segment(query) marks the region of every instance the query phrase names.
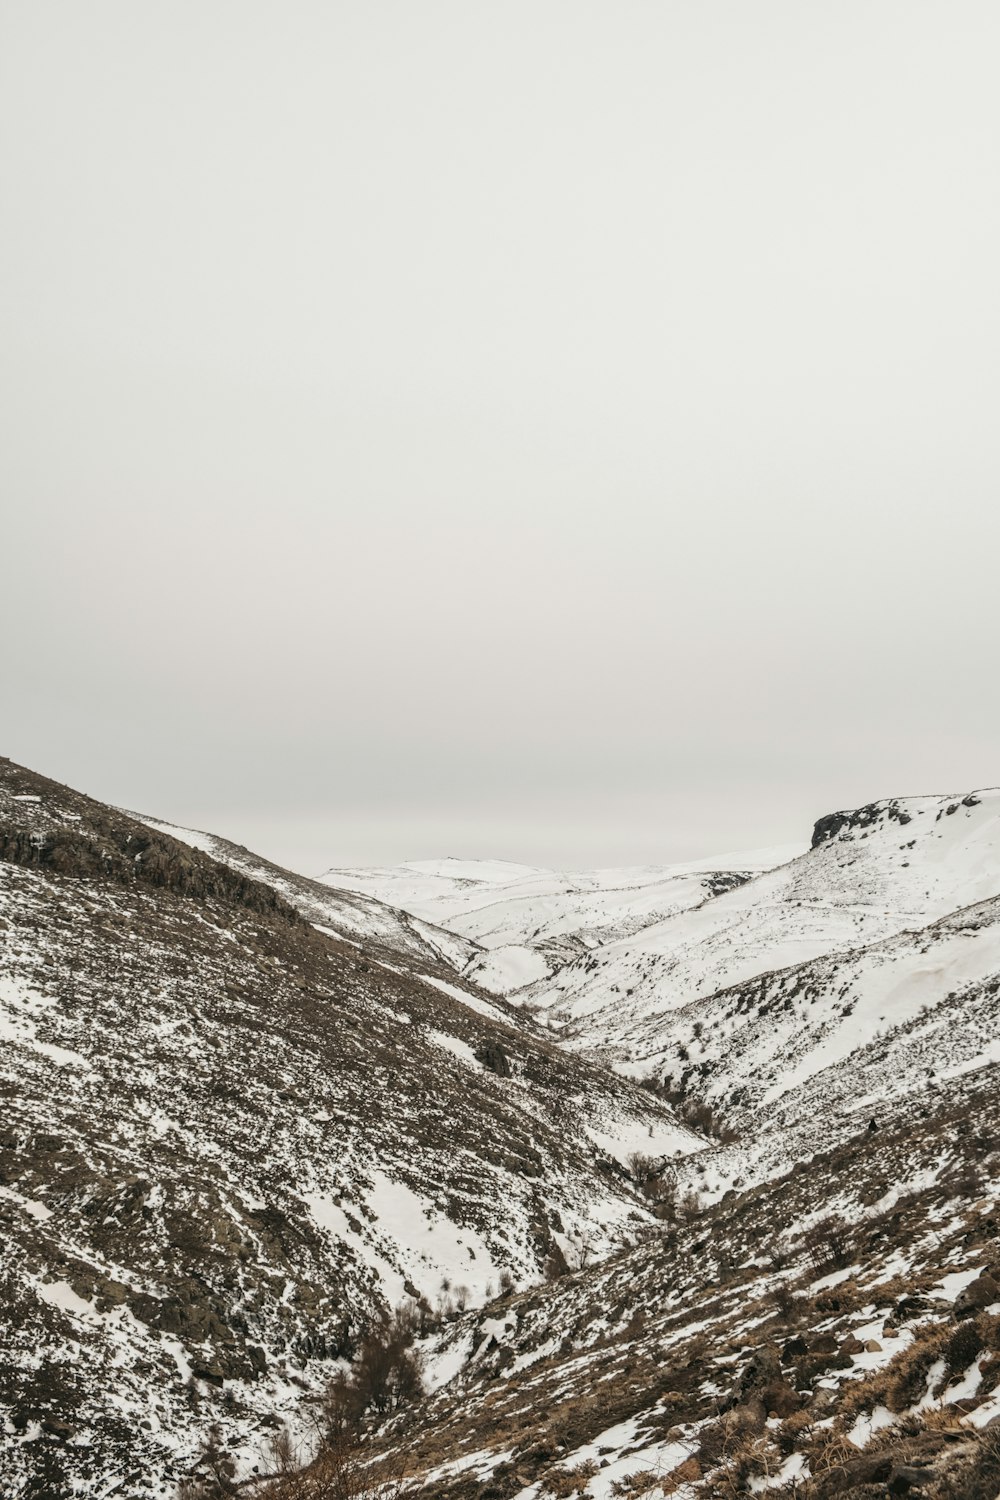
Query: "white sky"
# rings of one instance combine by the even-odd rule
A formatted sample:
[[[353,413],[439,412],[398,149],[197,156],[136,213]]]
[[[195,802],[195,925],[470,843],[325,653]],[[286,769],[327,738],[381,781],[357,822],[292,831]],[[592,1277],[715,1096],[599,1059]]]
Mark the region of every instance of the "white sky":
[[[570,864],[661,860],[804,837],[818,814],[878,796],[1000,782],[997,606],[1000,353],[1000,7],[991,3],[580,0],[128,3],[33,3],[0,5],[0,653],[2,752],[106,799],[222,831],[300,867],[460,853]]]

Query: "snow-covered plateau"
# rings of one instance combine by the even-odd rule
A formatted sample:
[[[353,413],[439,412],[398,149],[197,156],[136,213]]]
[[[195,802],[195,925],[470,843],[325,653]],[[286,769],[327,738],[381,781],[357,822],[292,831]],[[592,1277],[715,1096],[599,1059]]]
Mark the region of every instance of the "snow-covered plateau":
[[[495,861],[428,860],[391,869],[329,870],[319,881],[285,870],[223,839],[110,808],[8,761],[0,761],[0,1495],[16,1500],[157,1496],[415,1494],[465,1500],[545,1500],[552,1496],[913,1495],[969,1500],[1000,1490],[1000,1051],[1000,791],[894,798],[822,817],[803,844],[671,866],[561,873]],[[400,1345],[410,1383],[371,1385],[370,1351]],[[352,1393],[351,1461],[344,1461],[345,1417],[331,1419],[331,1389]],[[273,1478],[291,1452],[310,1469]]]

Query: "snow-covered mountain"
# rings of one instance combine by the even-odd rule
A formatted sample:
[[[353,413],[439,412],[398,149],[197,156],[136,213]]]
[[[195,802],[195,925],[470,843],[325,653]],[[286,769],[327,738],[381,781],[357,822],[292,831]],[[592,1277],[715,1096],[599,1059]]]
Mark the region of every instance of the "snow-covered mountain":
[[[325,1386],[402,1296],[423,1299],[416,1342],[426,1394],[390,1419],[366,1417],[367,1458],[406,1464],[411,1493],[460,1500],[639,1497],[699,1500],[768,1490],[812,1499],[904,1493],[968,1500],[1000,1491],[1000,1450],[989,1437],[1000,1390],[1000,791],[892,799],[820,818],[808,847],[649,869],[557,873],[497,862],[434,861],[307,880],[216,837],[128,815],[0,761],[0,1243],[3,1247],[0,1473],[11,1497],[171,1495],[210,1428],[228,1456],[203,1496],[250,1479],[276,1423],[307,1433]],[[314,1494],[351,1494],[324,1479],[322,1450]]]
[[[251,879],[265,883],[277,891],[308,920],[337,937],[372,950],[384,949],[388,958],[395,957],[407,963],[422,963],[446,974],[472,965],[479,952],[478,945],[392,904],[388,898],[383,899],[349,887],[337,888],[279,867],[243,847],[212,834],[185,828],[130,812],[146,826],[195,848]]]
[[[861,948],[907,929],[917,929],[953,911],[1000,893],[1000,792],[992,790],[951,797],[892,799],[818,821],[811,848],[801,856],[652,924],[634,936],[606,944],[519,993],[520,1001],[546,1014],[566,1045],[591,1049],[631,1068],[656,1065],[660,1027],[669,1030],[671,1011],[769,972]]]
[[[468,975],[495,993],[511,993],[551,975],[575,957],[588,954],[593,948],[629,937],[742,882],[800,852],[797,846],[661,867],[612,868],[589,871],[558,872],[497,861],[440,860],[416,862],[392,868],[368,870],[331,869],[322,877],[324,884],[369,895],[464,936],[479,949],[464,960]]]
[[[284,898],[298,889],[283,879],[283,894],[203,852],[8,762],[0,762],[0,1083],[5,1097],[0,1205],[5,1330],[0,1392],[9,1494],[28,1494],[42,1462],[51,1494],[98,1493],[136,1469],[157,1479],[149,1492],[170,1495],[208,1422],[221,1421],[235,1450],[251,1462],[276,1412],[291,1416],[353,1349],[360,1331],[406,1294],[437,1304],[480,1304],[504,1283],[523,1284],[621,1246],[655,1221],[625,1165],[637,1147],[673,1155],[705,1144],[651,1094],[555,1047],[534,1026],[473,989],[426,971],[427,952],[396,945],[387,959],[383,926],[365,947],[318,929]]]

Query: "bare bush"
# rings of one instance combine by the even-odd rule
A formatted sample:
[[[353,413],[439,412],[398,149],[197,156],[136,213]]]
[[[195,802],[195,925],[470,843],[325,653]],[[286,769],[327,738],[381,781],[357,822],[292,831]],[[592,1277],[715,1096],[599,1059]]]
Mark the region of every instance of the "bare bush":
[[[335,1376],[327,1390],[323,1407],[328,1441],[339,1441],[346,1434],[358,1432],[366,1420],[376,1425],[422,1394],[423,1388],[418,1357],[411,1347],[420,1325],[420,1303],[403,1303],[393,1314],[374,1326],[364,1335],[351,1369]]]
[[[632,1175],[643,1195],[654,1204],[657,1217],[672,1218],[676,1207],[677,1187],[673,1178],[665,1169],[665,1161],[640,1152],[632,1152],[627,1160]]]
[[[847,1264],[850,1255],[851,1241],[851,1228],[839,1217],[831,1215],[819,1221],[808,1229],[803,1236],[803,1243],[811,1263],[816,1270],[822,1270],[828,1267],[841,1267]]]
[[[405,1467],[400,1463],[383,1460],[376,1463],[367,1458],[354,1441],[344,1435],[325,1444],[318,1458],[306,1468],[280,1477],[268,1483],[262,1495],[267,1500],[400,1500],[407,1491]]]

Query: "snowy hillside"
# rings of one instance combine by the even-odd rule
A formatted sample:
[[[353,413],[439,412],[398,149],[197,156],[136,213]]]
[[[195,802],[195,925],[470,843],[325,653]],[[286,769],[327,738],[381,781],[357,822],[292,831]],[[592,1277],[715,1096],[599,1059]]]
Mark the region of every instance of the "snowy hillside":
[[[624,1165],[638,1145],[672,1156],[705,1144],[651,1094],[564,1053],[473,992],[319,932],[268,886],[67,789],[0,761],[0,1083],[5,1095],[0,1221],[5,1325],[0,1404],[10,1440],[6,1471],[27,1483],[41,1452],[54,1494],[103,1493],[112,1475],[139,1468],[159,1476],[151,1492],[168,1495],[212,1420],[249,1464],[276,1410],[293,1422],[304,1391],[320,1389],[370,1321],[405,1294],[438,1304],[483,1302],[504,1278],[520,1285],[623,1245],[654,1220]],[[34,1447],[43,1421],[90,1438]]]
[[[578,954],[639,932],[799,853],[798,847],[753,852],[671,866],[558,872],[494,861],[424,861],[382,870],[327,870],[324,884],[372,895],[464,937],[483,950],[465,959],[468,976],[496,993],[510,993],[548,976]]]
[[[444,972],[459,970],[473,963],[478,953],[476,945],[370,895],[345,888],[334,890],[325,884],[281,868],[246,849],[214,835],[180,827],[138,814],[128,813],[151,828],[203,852],[252,879],[266,883],[277,891],[310,922],[329,928],[332,934],[373,949],[379,947],[409,963],[418,962]]]
[[[643,929],[641,933],[581,956],[517,996],[527,1005],[544,1012],[566,1045],[590,1050],[626,1067],[656,1057],[658,1026],[670,1029],[669,1012],[765,973],[868,945],[909,928],[919,928],[950,912],[1000,893],[1000,792],[990,790],[957,797],[922,797],[887,801],[819,821],[812,848],[798,858]]]
[[[435,1496],[466,1500],[493,1494],[523,1500],[575,1495],[581,1500],[714,1500],[758,1493],[807,1500],[880,1500],[906,1494],[939,1500],[987,1500],[1000,1484],[995,1431],[986,1427],[1000,1413],[1000,1246],[996,1237],[1000,1183],[1000,1138],[993,1127],[963,1128],[963,1121],[995,1121],[1000,1103],[996,1070],[985,1076],[967,1076],[914,1121],[890,1112],[878,1133],[862,1131],[803,1170],[699,1212],[686,1209],[641,1247],[462,1319],[428,1350],[434,1363],[463,1354],[459,1372],[380,1438],[380,1447],[405,1452],[411,1470]]]
[[[918,1110],[946,1095],[953,1080],[993,1070],[1000,1056],[1000,900],[995,899],[957,912],[916,932],[907,932],[853,953],[772,972],[653,1021],[657,1076],[667,1081],[669,1098],[693,1098],[717,1111],[737,1140],[700,1155],[689,1171],[682,1163],[679,1178],[704,1197],[716,1199],[731,1187],[769,1180],[810,1156],[856,1134],[901,1101]]]

